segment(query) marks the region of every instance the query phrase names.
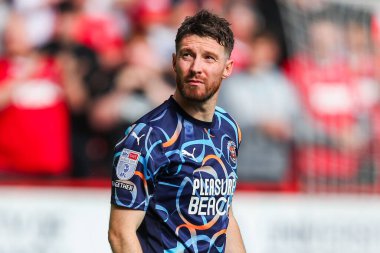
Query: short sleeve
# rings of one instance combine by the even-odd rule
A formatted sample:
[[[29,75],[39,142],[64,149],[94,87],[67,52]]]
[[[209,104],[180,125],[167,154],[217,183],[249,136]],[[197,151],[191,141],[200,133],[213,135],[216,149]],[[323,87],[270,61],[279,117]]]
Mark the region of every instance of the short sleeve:
[[[112,167],[112,186],[111,203],[115,205],[138,210],[147,210],[149,201],[155,190],[155,177],[166,163],[167,159],[162,148],[162,140],[155,133],[154,129],[142,123],[140,123],[130,127],[126,132],[124,137],[115,147],[114,157]]]

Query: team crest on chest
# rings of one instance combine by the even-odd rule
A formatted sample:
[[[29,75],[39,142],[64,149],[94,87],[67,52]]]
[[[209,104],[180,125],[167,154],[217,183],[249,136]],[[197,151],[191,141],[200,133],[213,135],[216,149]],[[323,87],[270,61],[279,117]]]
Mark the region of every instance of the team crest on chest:
[[[236,162],[237,157],[236,152],[236,144],[232,141],[228,141],[227,145],[227,149],[229,154],[230,160],[234,162],[235,164]]]
[[[131,178],[133,176],[137,166],[140,153],[136,151],[131,150],[124,148],[120,156],[116,169],[117,177],[122,180],[127,180]]]

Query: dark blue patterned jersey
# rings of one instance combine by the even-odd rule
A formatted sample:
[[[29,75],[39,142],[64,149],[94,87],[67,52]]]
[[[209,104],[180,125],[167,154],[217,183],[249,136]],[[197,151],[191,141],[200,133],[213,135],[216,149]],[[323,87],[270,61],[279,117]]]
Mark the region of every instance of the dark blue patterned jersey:
[[[240,129],[232,118],[222,108],[216,107],[212,122],[200,121],[188,115],[171,96],[167,101],[141,118],[126,130],[124,138],[116,145],[113,166],[112,191],[111,203],[118,206],[133,209],[146,211],[144,219],[137,232],[144,253],[157,252],[171,253],[184,252],[224,252],[226,241],[226,233],[229,221],[228,213],[236,186],[237,174],[237,159],[241,136]]]

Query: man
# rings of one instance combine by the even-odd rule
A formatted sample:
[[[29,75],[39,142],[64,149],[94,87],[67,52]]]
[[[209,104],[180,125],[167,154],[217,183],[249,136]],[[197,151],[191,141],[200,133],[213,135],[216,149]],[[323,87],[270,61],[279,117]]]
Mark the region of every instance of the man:
[[[217,98],[222,79],[227,78],[232,72],[233,62],[230,57],[234,41],[232,32],[227,21],[207,11],[201,11],[194,16],[187,18],[178,30],[176,38],[176,52],[173,56],[173,68],[176,74],[177,88],[173,96],[127,129],[125,137],[116,145],[112,186],[112,203],[110,219],[109,240],[114,253],[141,252],[245,252],[239,229],[231,209],[232,196],[236,186],[236,160],[241,137],[239,128],[230,116],[224,111],[216,106]]]

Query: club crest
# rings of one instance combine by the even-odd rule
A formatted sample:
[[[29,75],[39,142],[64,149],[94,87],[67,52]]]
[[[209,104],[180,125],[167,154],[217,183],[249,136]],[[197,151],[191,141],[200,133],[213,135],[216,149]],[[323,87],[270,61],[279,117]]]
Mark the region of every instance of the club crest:
[[[120,156],[116,169],[117,177],[121,180],[127,180],[131,178],[133,176],[137,166],[140,153],[135,151],[124,148]]]
[[[236,162],[237,157],[236,152],[236,144],[232,141],[228,141],[227,146],[227,147],[229,154],[230,160],[234,162],[235,164]]]

